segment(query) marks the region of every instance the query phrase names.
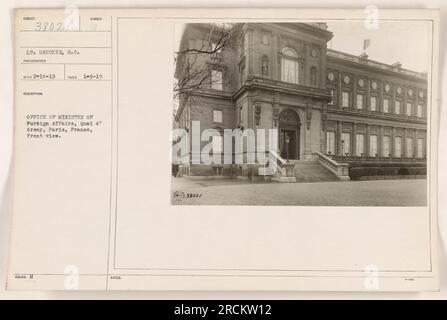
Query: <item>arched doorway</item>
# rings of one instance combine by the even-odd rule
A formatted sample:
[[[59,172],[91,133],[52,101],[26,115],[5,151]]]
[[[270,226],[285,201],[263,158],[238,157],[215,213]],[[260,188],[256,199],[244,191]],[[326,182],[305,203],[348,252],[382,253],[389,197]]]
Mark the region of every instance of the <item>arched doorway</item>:
[[[286,109],[279,114],[279,146],[280,156],[284,159],[300,159],[300,120],[297,114],[294,110],[290,109]]]

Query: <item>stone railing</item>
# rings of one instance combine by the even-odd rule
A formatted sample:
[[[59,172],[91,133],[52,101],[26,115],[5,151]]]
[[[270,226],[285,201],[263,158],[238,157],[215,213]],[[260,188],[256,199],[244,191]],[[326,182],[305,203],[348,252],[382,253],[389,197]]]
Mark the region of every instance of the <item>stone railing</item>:
[[[426,163],[427,159],[426,158],[406,157],[390,157],[358,156],[346,155],[348,156],[332,155],[328,155],[326,156],[335,161],[352,162],[370,162],[393,163]]]
[[[339,163],[328,156],[323,154],[319,152],[317,152],[318,158],[319,163],[325,167],[330,171],[336,175],[340,180],[348,181],[350,180],[349,173],[349,165],[346,163]]]
[[[264,167],[260,167],[258,170],[258,174],[261,176],[272,176],[272,180],[275,180],[281,182],[297,182],[294,173],[294,164],[288,162],[279,156],[277,152],[273,151],[269,151],[269,158]]]

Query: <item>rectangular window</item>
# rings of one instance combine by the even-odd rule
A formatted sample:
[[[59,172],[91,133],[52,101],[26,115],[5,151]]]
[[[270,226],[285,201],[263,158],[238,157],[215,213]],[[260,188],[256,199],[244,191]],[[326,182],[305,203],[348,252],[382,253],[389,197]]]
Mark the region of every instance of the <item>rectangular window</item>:
[[[395,114],[401,114],[401,102],[398,100],[396,100],[395,103]]]
[[[423,158],[423,149],[424,145],[423,141],[425,141],[421,138],[417,139],[417,157],[419,158]]]
[[[402,138],[400,137],[395,137],[395,141],[394,152],[395,157],[401,157],[402,155]]]
[[[357,109],[363,109],[363,95],[361,94],[357,94],[357,101],[356,99],[357,104],[355,105],[357,105]]]
[[[342,155],[350,155],[351,151],[350,150],[350,133],[342,133],[341,136],[342,141],[341,142],[342,151]]]
[[[389,99],[384,99],[383,102],[383,112],[385,113],[389,113]]]
[[[327,147],[326,145],[327,154],[335,154],[335,132],[331,131],[327,131],[326,133]]]
[[[215,90],[223,90],[223,82],[222,73],[221,71],[213,70],[211,72],[211,88]]]
[[[222,111],[220,110],[213,110],[213,122],[218,123],[222,123]]]
[[[364,156],[364,134],[356,134],[356,155],[359,156]]]
[[[384,136],[383,139],[383,156],[388,157],[390,156],[390,137],[388,136]]]
[[[412,114],[412,105],[411,103],[407,103],[406,108],[406,114],[407,116],[411,116]]]
[[[349,93],[344,91],[342,94],[342,107],[347,108],[349,107]]]
[[[422,104],[418,104],[417,107],[417,116],[421,118],[422,116],[423,108]]]
[[[370,136],[369,155],[373,157],[379,156],[378,155],[378,139],[377,135],[370,135]]]
[[[377,111],[377,98],[373,96],[372,96],[370,101],[371,105],[371,111]]]
[[[212,152],[215,153],[222,153],[222,136],[217,136],[217,135],[212,137]]]
[[[282,58],[282,81],[285,82],[297,84],[299,83],[299,65],[298,61],[286,58]]]
[[[413,139],[411,138],[407,138],[406,145],[407,157],[412,158],[413,156]]]

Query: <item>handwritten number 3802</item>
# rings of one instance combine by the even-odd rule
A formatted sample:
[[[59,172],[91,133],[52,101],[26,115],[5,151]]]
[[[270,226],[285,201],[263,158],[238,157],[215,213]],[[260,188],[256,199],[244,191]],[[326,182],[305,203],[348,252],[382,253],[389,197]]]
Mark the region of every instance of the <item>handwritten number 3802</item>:
[[[38,31],[62,31],[64,28],[62,23],[44,22],[37,22],[36,25],[35,30]]]

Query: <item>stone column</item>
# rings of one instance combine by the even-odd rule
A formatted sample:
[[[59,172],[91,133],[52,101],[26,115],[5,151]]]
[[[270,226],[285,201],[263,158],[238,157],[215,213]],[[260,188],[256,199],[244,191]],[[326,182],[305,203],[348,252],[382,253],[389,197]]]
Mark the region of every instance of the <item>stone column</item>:
[[[352,142],[351,151],[352,149],[352,154],[353,156],[357,155],[356,145],[357,139],[356,133],[357,131],[357,123],[355,122],[353,122],[353,127],[351,140]]]
[[[390,149],[390,153],[392,157],[395,157],[395,134],[396,130],[394,126],[391,130],[391,134]]]
[[[366,126],[365,144],[365,156],[373,156],[370,153],[370,126],[368,123]]]
[[[413,157],[417,158],[416,157],[417,155],[417,131],[415,128],[413,131]]]
[[[321,120],[320,137],[320,152],[325,154],[327,152],[326,148],[327,144],[327,138],[326,134],[327,128],[327,105],[325,104],[321,113],[320,114],[322,121]]]
[[[337,154],[343,156],[342,151],[341,137],[342,135],[342,128],[343,124],[342,121],[337,121]]]
[[[425,158],[427,157],[427,131],[424,131],[424,135],[422,139],[423,139],[423,153],[422,153]]]
[[[403,100],[402,105],[404,105],[400,108],[403,109],[400,111],[403,111],[403,115],[407,116],[407,91],[405,87],[402,87],[402,89],[404,92],[403,96]]]
[[[340,71],[339,70],[338,77],[338,86],[337,90],[338,92],[336,96],[337,100],[337,104],[340,109],[342,108],[342,76]]]
[[[396,97],[394,84],[390,90],[392,90],[391,106],[389,106],[389,109],[390,113],[396,114],[395,113],[395,107]],[[402,106],[401,107],[402,109]]]
[[[246,63],[248,71],[248,75],[252,75],[255,73],[254,70],[254,45],[254,41],[253,37],[254,37],[252,28],[247,28],[248,38],[249,45],[248,46],[248,52],[246,58]]]
[[[272,78],[275,80],[280,80],[280,62],[278,58],[278,56],[279,50],[278,52],[279,44],[279,40],[277,35],[273,35],[273,42],[272,51],[273,49],[272,56],[272,65],[271,63],[272,71]]]
[[[384,130],[383,126],[380,126],[379,129],[378,143],[378,153],[379,157],[381,157],[386,156],[383,153],[383,134]]]
[[[402,152],[405,158],[406,156],[407,158],[407,130],[409,129],[405,128],[404,127],[402,142],[403,149],[402,147]]]
[[[304,155],[304,160],[312,160],[312,156],[311,139],[311,133],[312,129],[311,122],[311,117],[306,117],[306,121],[305,125],[301,127],[304,131],[305,133],[305,137],[304,142],[305,144],[303,157]],[[309,106],[306,111],[305,110],[306,114],[309,112],[313,112],[312,110],[308,110]]]
[[[377,104],[378,106],[377,105],[378,110],[384,113],[384,96],[383,92],[384,88],[383,82],[377,82],[377,85],[379,89],[379,92]],[[389,104],[391,103],[390,101]],[[390,106],[389,107],[390,109]]]

